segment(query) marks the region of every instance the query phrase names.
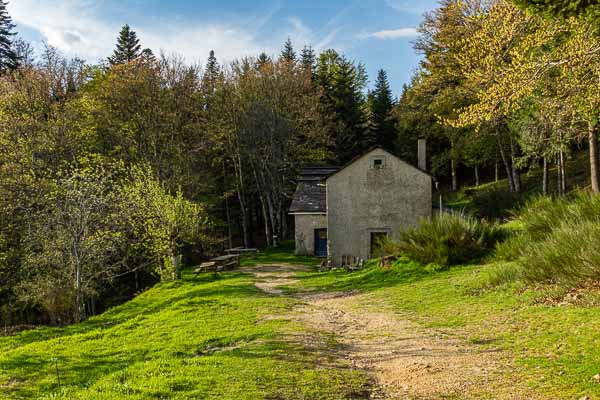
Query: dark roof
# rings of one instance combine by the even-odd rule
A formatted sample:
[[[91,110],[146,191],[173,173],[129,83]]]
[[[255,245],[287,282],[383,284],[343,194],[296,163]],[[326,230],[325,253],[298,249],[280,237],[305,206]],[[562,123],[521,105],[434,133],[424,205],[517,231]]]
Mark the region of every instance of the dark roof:
[[[290,207],[290,212],[294,213],[301,212],[305,212],[326,213],[326,188],[324,184],[320,182],[299,182]]]
[[[327,177],[339,170],[339,167],[307,167],[302,170],[298,182],[297,188],[290,207],[290,213],[305,212],[326,213],[326,187],[324,182]]]
[[[302,170],[298,181],[298,185],[290,207],[290,213],[312,212],[317,213],[327,213],[326,198],[326,187],[325,182],[328,178],[352,164],[359,159],[377,149],[381,149],[387,152],[394,157],[400,158],[379,146],[374,146],[354,158],[343,167],[307,167]],[[430,176],[429,173],[407,162],[406,164]]]
[[[341,167],[333,166],[327,166],[325,167],[307,167],[301,170],[299,181],[321,181],[330,175],[338,171]]]

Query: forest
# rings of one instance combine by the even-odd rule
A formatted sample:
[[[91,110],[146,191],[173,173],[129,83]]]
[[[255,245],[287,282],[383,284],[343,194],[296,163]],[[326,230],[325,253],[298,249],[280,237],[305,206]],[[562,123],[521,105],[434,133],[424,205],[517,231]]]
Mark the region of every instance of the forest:
[[[386,72],[381,69],[371,86],[364,65],[333,49],[316,52],[310,44],[285,42],[279,55],[262,54],[222,63],[212,51],[203,65],[189,64],[183,56],[155,54],[128,24],[118,33],[114,53],[95,65],[66,57],[49,45],[40,53],[18,36],[4,0],[0,0],[0,320],[4,326],[62,325],[83,320],[124,301],[157,282],[178,279],[183,267],[234,245],[272,247],[289,238],[293,229],[287,212],[299,170],[306,165],[342,165],[376,144],[415,164],[418,139],[427,139],[431,171],[443,192],[456,192],[462,187],[506,178],[508,192],[515,201],[526,191],[521,176],[539,168],[541,194],[563,196],[570,187],[568,161],[585,152],[587,160],[586,189],[600,193],[598,137],[600,130],[600,8],[595,1],[489,0],[441,0],[437,9],[425,15],[413,48],[422,56],[421,65],[399,98],[394,98]]]

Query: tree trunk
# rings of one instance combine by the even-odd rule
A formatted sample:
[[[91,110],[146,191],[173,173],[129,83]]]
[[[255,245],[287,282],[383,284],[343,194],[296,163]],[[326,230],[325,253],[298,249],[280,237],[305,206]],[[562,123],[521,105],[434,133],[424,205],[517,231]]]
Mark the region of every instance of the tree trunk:
[[[559,196],[563,194],[561,190],[562,186],[561,181],[561,162],[560,157],[557,153],[556,159],[557,173],[556,178],[557,176],[557,187],[556,191]]]
[[[277,214],[276,214],[274,209],[273,202],[270,196],[267,194],[266,196],[269,215],[269,219],[271,224],[272,229],[271,232],[271,241],[273,246],[277,246],[278,226]]]
[[[498,182],[499,180],[499,165],[497,157],[496,157],[495,161],[494,170],[495,178],[495,182]]]
[[[600,193],[600,175],[599,166],[598,137],[598,126],[592,125],[590,122],[588,133],[589,148],[590,170],[591,189],[593,193]]]
[[[249,249],[248,226],[248,222],[246,204],[244,195],[242,190],[238,188],[237,192],[240,205],[241,220],[243,239],[244,247]]]
[[[478,165],[475,165],[474,169],[475,177],[475,186],[477,187],[481,186],[480,185],[479,169]]]
[[[514,192],[519,193],[521,192],[521,186],[520,175],[516,166],[516,162],[517,150],[512,136],[510,140],[511,158],[511,168],[514,188]]]
[[[561,149],[560,154],[560,169],[559,167],[560,173],[560,181],[561,193],[562,195],[566,194],[566,177],[565,160],[564,153]]]
[[[515,189],[512,172],[511,171],[511,167],[508,161],[507,156],[503,144],[501,140],[500,132],[497,132],[496,134],[499,151],[503,163],[506,171],[508,184],[510,193],[515,191]]]
[[[225,204],[226,218],[228,234],[228,248],[233,248],[232,235],[232,225],[231,216],[228,198],[229,198],[228,194],[226,193],[224,198]],[[223,176],[226,181],[227,177],[225,166],[225,162],[223,162]],[[226,184],[224,184],[226,190]]]
[[[453,157],[451,157],[451,165],[452,185],[452,191],[455,192],[458,190],[457,174],[456,167],[456,163]]]
[[[287,216],[285,212],[285,210],[282,210],[281,220],[282,222],[282,235],[281,240],[284,241],[288,239],[288,231]]]
[[[80,266],[78,262],[76,262],[75,269],[75,290],[76,300],[75,298],[76,305],[76,309],[75,322],[81,322],[83,319],[84,313],[83,309],[84,307],[81,288],[81,270]]]
[[[262,209],[263,219],[264,223],[265,231],[267,245],[269,248],[272,244],[272,234],[269,216],[266,203],[264,199],[264,195],[260,194],[259,195],[260,201]]]
[[[542,189],[543,195],[547,195],[548,193],[548,164],[547,159],[545,156],[543,159],[543,172],[542,185]]]

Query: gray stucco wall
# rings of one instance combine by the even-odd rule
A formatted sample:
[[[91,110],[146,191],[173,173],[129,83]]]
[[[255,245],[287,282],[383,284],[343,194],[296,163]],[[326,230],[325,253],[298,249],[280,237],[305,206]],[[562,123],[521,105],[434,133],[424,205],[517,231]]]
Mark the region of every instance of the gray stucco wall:
[[[430,218],[432,214],[432,181],[430,176],[381,149],[376,149],[362,157],[327,180],[328,240],[329,256],[334,265],[340,265],[342,256],[354,256],[365,259],[370,258],[371,232],[387,232],[392,239],[398,239],[403,231],[416,225],[424,217]],[[384,168],[373,169],[371,163],[374,157],[384,157]]]
[[[315,229],[323,229],[327,228],[327,216],[324,214],[295,214],[295,230],[296,252],[297,255],[314,255],[314,233]]]

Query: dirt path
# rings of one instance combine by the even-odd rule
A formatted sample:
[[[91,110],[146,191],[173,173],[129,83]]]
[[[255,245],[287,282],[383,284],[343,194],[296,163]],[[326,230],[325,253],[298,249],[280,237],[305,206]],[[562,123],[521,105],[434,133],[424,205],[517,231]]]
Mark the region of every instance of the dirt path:
[[[507,363],[500,352],[479,350],[476,346],[457,339],[444,336],[434,330],[426,331],[406,319],[402,319],[380,300],[366,294],[352,293],[294,295],[302,302],[291,317],[314,330],[332,335],[339,344],[335,355],[347,361],[352,367],[366,371],[372,376],[374,384],[369,399],[466,399],[473,398],[508,399],[532,399],[536,397],[516,390],[512,384],[505,381],[502,372]],[[282,265],[278,266],[263,266],[245,270],[257,276],[256,286],[270,295],[283,295],[284,291],[278,287],[296,284],[294,276],[297,271],[307,269],[299,266]]]

